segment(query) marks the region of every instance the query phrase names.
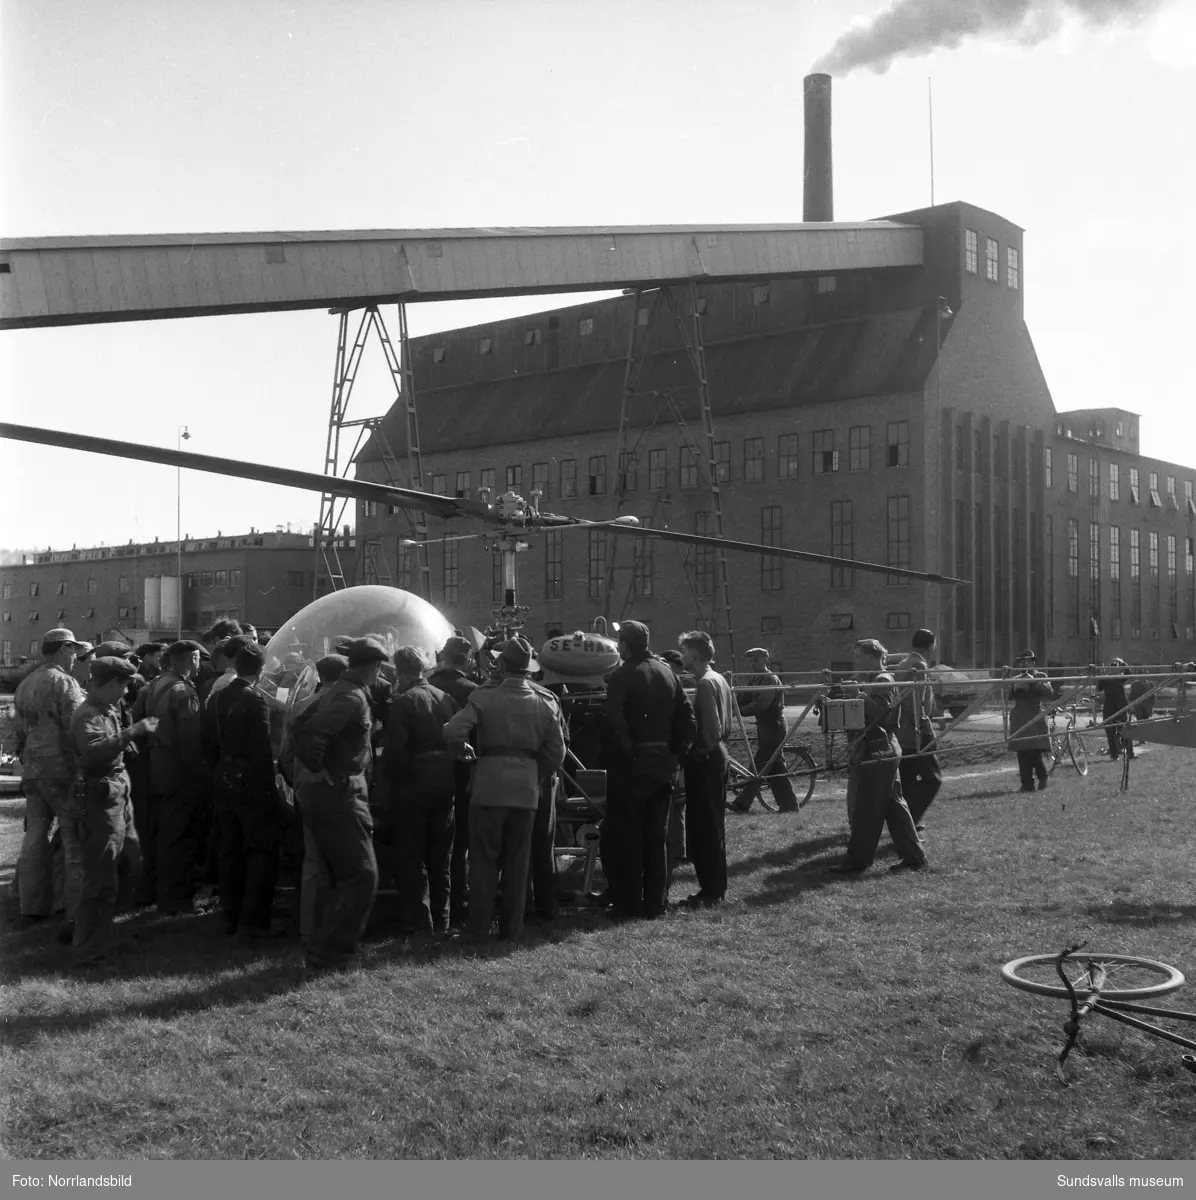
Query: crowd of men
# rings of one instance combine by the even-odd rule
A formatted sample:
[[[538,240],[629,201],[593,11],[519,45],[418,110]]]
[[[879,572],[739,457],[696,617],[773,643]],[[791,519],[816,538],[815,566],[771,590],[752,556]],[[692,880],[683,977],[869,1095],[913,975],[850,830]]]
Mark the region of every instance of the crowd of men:
[[[315,664],[319,687],[285,713],[259,684],[265,657],[254,630],[221,621],[199,642],[88,645],[63,628],[46,634],[41,665],[19,685],[15,701],[28,812],[17,874],[21,914],[31,924],[63,911],[59,940],[70,945],[74,968],[108,975],[117,944],[114,917],[123,905],[153,906],[164,917],[194,912],[206,884],[228,937],[250,942],[299,934],[312,975],[353,966],[384,873],[396,883],[401,934],[432,937],[454,931],[467,942],[520,937],[525,921],[556,917],[555,811],[571,729],[558,694],[533,680],[538,668],[531,646],[518,636],[495,646],[488,670],[480,671],[469,642],[455,635],[441,648],[434,669],[415,646],[390,652],[374,637],[350,639]],[[706,632],[690,631],[661,656],[652,653],[646,625],[626,620],[618,631],[620,663],[608,676],[599,714],[598,764],[608,777],[601,849],[610,915],[616,921],[652,919],[667,911],[673,868],[684,858],[692,862],[699,890],[680,903],[694,910],[720,905],[727,892],[726,818],[730,736],[737,703]],[[905,870],[925,867],[921,822],[941,783],[931,727],[927,663],[935,635],[919,629],[910,654],[897,665],[881,644],[867,638],[856,645],[856,677],[837,693],[862,698],[867,729],[853,741],[848,787],[849,845],[838,873],[855,874],[871,865],[886,824]],[[739,710],[757,721],[756,779],[733,806],[744,812],[765,785],[782,811],[798,805],[783,767],[764,770],[786,738],[783,689],[762,647],[748,651],[749,677]],[[279,924],[276,894],[284,855],[297,865],[298,901],[289,929]],[[389,843],[376,838],[373,819],[380,811],[389,818]],[[54,846],[61,849],[61,898],[54,887]]]

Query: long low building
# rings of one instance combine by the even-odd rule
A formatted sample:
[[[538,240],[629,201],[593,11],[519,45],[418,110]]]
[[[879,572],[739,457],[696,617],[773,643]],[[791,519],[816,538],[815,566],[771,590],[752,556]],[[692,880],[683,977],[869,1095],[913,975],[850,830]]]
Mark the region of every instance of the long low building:
[[[732,624],[739,650],[762,641],[787,670],[843,666],[859,637],[874,636],[901,647],[919,625],[939,631],[941,660],[964,666],[999,666],[1029,645],[1044,662],[1080,663],[1118,655],[1136,663],[1196,657],[1195,468],[1141,458],[1137,415],[1119,409],[1057,414],[1024,320],[1023,230],[997,214],[955,202],[883,219],[923,231],[923,265],[897,270],[863,270],[812,277],[696,284],[726,536],[967,578],[973,586],[956,588],[747,555],[729,555]],[[654,305],[658,292],[641,293],[416,339],[411,343],[425,486],[446,495],[537,491],[545,509],[591,519],[629,512],[653,525],[693,533],[713,530],[711,493],[694,435],[701,429],[695,376],[678,332]],[[726,638],[712,553],[621,538],[609,596],[607,533],[564,530],[535,536],[520,559],[520,600],[531,606],[530,633],[584,627],[595,617],[643,619],[664,643],[696,624]],[[486,623],[502,595],[496,557],[478,540],[431,546],[432,598],[457,625]],[[406,521],[380,505],[361,504],[358,536],[382,544],[387,573],[402,584],[413,579]],[[624,462],[616,461],[628,349],[638,331],[649,340],[631,406]],[[382,427],[396,458],[404,461],[406,411],[396,405]],[[359,477],[384,481],[387,473],[375,440],[358,456]]]

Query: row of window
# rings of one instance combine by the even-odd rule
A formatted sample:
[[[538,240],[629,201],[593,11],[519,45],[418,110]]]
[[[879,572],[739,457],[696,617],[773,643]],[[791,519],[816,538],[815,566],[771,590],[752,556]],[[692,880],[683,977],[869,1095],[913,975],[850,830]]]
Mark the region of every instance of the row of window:
[[[1181,507],[1177,492],[1177,478],[1171,474],[1165,477],[1166,504],[1160,493],[1160,474],[1152,470],[1148,475],[1147,497],[1149,506],[1157,508],[1167,507],[1174,511],[1180,511]],[[1100,460],[1094,456],[1088,459],[1088,496],[1093,499],[1100,499],[1102,495]],[[1068,452],[1066,456],[1066,490],[1078,495],[1080,478],[1078,454]],[[1109,462],[1107,498],[1113,501],[1121,501],[1121,465],[1116,462]],[[1128,493],[1129,503],[1141,504],[1140,468],[1128,467]],[[1183,510],[1190,515],[1196,515],[1196,486],[1192,480],[1185,480]],[[1048,488],[1052,486],[1052,452],[1047,448],[1045,484]]]
[[[194,572],[188,573],[185,578],[187,589],[195,589],[201,587],[240,586],[242,581],[242,569],[235,569]]]
[[[68,610],[64,608],[56,610],[55,619],[58,625],[64,625],[68,618]],[[118,609],[118,616],[122,619],[128,619],[131,613],[136,612],[136,606],[131,607],[122,607]],[[30,610],[27,615],[28,623],[38,623],[41,619],[40,610]],[[80,612],[80,619],[94,619],[97,611],[93,608],[89,608]],[[11,623],[13,618],[12,611],[5,611],[0,615],[0,619],[5,623]]]
[[[985,276],[988,281],[999,284],[1001,275],[999,245],[997,239],[985,237]],[[979,237],[975,230],[965,228],[965,269],[969,274],[978,275],[979,261]],[[1018,250],[1014,247],[1006,246],[1006,286],[1016,291],[1020,286],[1020,259]]]
[[[621,455],[616,488],[621,494],[639,490],[642,466],[646,466],[646,485],[649,490],[664,490],[670,485],[670,449],[649,449],[645,461],[635,450]],[[610,484],[607,455],[594,455],[585,460],[585,474],[579,474],[579,459],[560,459],[557,498],[606,495]],[[809,466],[813,475],[840,472],[842,461],[835,429],[814,431],[811,435]],[[849,472],[869,471],[874,464],[872,426],[863,425],[849,428],[846,449],[846,465]],[[676,480],[679,488],[696,488],[708,476],[701,451],[694,446],[681,446],[677,452]],[[888,422],[882,461],[886,467],[903,467],[909,464],[909,421]],[[744,438],[741,479],[747,483],[766,479],[766,438]],[[796,478],[799,474],[800,452],[799,434],[791,433],[777,436],[777,478]],[[545,499],[551,498],[550,463],[538,461],[531,466],[531,493]],[[714,471],[719,483],[731,480],[731,441],[714,442]],[[523,465],[505,467],[503,491],[522,491],[525,480]],[[452,494],[459,498],[472,496],[473,472],[460,470],[454,474]],[[496,468],[482,468],[478,475],[478,487],[494,495],[498,481]],[[433,494],[449,495],[447,473],[433,473],[430,481]],[[376,502],[365,502],[366,516],[382,516],[382,506]]]

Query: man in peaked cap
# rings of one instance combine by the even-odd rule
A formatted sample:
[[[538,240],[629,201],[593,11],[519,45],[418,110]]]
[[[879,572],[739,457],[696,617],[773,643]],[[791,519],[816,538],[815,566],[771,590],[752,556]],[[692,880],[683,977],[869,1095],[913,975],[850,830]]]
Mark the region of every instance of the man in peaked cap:
[[[754,758],[755,770],[760,773],[770,761],[768,785],[780,811],[797,811],[798,803],[786,773],[784,759],[777,751],[783,744],[788,731],[784,715],[784,690],[778,677],[769,671],[769,651],[761,646],[747,650],[745,657],[749,674],[745,686],[750,689],[739,697],[739,709],[742,715],[756,717],[757,743]],[[738,812],[747,812],[763,785],[753,784],[747,787],[733,806]]]
[[[902,686],[896,733],[901,750],[899,773],[902,791],[917,828],[921,831],[924,816],[942,786],[942,772],[937,756],[931,749],[935,739],[931,715],[933,708],[933,690],[929,682],[929,656],[933,655],[937,640],[935,632],[920,628],[912,635],[910,652],[890,669],[897,683]]]
[[[1122,733],[1130,718],[1127,688],[1132,681],[1127,663],[1122,658],[1112,658],[1108,672],[1103,672],[1098,687],[1102,696],[1102,720],[1106,732],[1110,757],[1115,760],[1119,758],[1122,750]],[[1134,757],[1133,740],[1127,737],[1129,757]]]
[[[516,636],[497,646],[498,685],[477,688],[464,708],[453,716],[443,730],[451,754],[477,759],[470,804],[469,883],[470,900],[467,931],[474,940],[488,937],[501,875],[502,895],[499,923],[500,936],[516,940],[522,932],[532,837],[541,786],[564,761],[565,747],[558,705],[550,692],[531,683],[527,676],[538,669],[529,642]]]
[[[372,909],[378,882],[378,869],[373,843],[373,822],[368,803],[373,718],[370,690],[375,686],[389,653],[376,638],[368,637],[346,641],[335,648],[348,660],[342,676],[323,689],[314,703],[297,719],[294,735],[294,755],[307,774],[297,785],[297,800],[303,822],[315,846],[320,871],[313,923],[306,950],[307,969],[311,975],[350,968],[356,961],[359,943]]]
[[[1050,749],[1049,731],[1042,710],[1043,702],[1052,699],[1053,690],[1044,672],[1035,669],[1036,656],[1032,650],[1026,649],[1014,660],[1019,672],[1013,678],[1010,689],[1013,703],[1010,719],[1010,734],[1009,745],[1017,754],[1020,778],[1020,792],[1034,792],[1036,777],[1039,790],[1045,790],[1048,785],[1048,772],[1044,756]]]
[[[122,901],[130,901],[141,869],[141,852],[134,822],[129,778],[124,766],[124,753],[136,737],[155,732],[158,722],[151,716],[129,726],[122,724],[119,706],[137,669],[124,656],[99,656],[93,660],[87,696],[73,716],[70,733],[78,766],[71,804],[81,847],[82,884],[72,944],[72,966],[89,971],[104,968],[110,952],[114,915]]]
[[[23,773],[22,784],[26,799],[26,826],[18,863],[18,890],[21,916],[28,922],[42,920],[52,915],[51,830],[56,817],[61,831],[65,864],[64,895],[67,931],[74,922],[81,880],[79,843],[66,813],[74,767],[69,728],[75,712],[84,699],[84,692],[71,673],[81,643],[68,628],[48,630],[41,644],[42,663],[17,686],[14,701],[17,723],[17,746]]]

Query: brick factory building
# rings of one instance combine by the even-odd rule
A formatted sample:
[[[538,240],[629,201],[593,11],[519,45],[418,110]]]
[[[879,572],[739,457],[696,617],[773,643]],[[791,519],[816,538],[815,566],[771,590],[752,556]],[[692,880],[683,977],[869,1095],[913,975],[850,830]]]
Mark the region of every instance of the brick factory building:
[[[940,660],[968,667],[1000,666],[1027,645],[1051,663],[1082,663],[1118,655],[1139,664],[1196,657],[1196,580],[1193,573],[1196,468],[1141,458],[1137,415],[1118,409],[1057,414],[1022,315],[1026,280],[1021,228],[983,208],[956,202],[885,218],[924,230],[923,266],[822,277],[697,285],[726,536],[957,576],[974,582],[953,594],[949,587],[745,554],[727,556],[736,649],[766,643],[784,670],[804,670],[846,663],[854,640],[870,635],[901,648],[919,625],[940,631]],[[447,494],[538,490],[546,510],[593,520],[628,512],[657,527],[713,533],[711,491],[676,416],[701,434],[695,378],[676,328],[650,308],[657,293],[645,292],[412,340],[425,488]],[[724,636],[712,553],[620,537],[611,598],[607,601],[607,537],[602,531],[566,530],[532,535],[520,562],[520,602],[531,605],[530,635],[584,627],[597,615],[644,620],[664,647],[684,628],[704,624]],[[501,597],[496,559],[482,539],[430,547],[432,599],[456,625],[485,625]],[[359,504],[358,537],[380,541],[391,579],[412,586],[405,517]],[[616,460],[629,345],[638,327],[649,339],[636,389],[624,464]],[[403,458],[406,414],[396,405],[383,425],[394,455]],[[360,478],[386,480],[376,439],[357,458]]]
[[[82,638],[96,642],[111,637],[122,637],[134,643],[152,638],[174,639],[178,632],[178,543],[173,541],[29,553],[20,564],[0,565],[0,631],[3,665],[11,665],[26,656],[39,656],[42,636],[53,627],[67,626]],[[251,531],[246,534],[183,541],[182,555],[184,635],[194,636],[222,617],[248,620],[261,629],[275,629],[312,599],[314,558],[312,534]]]

